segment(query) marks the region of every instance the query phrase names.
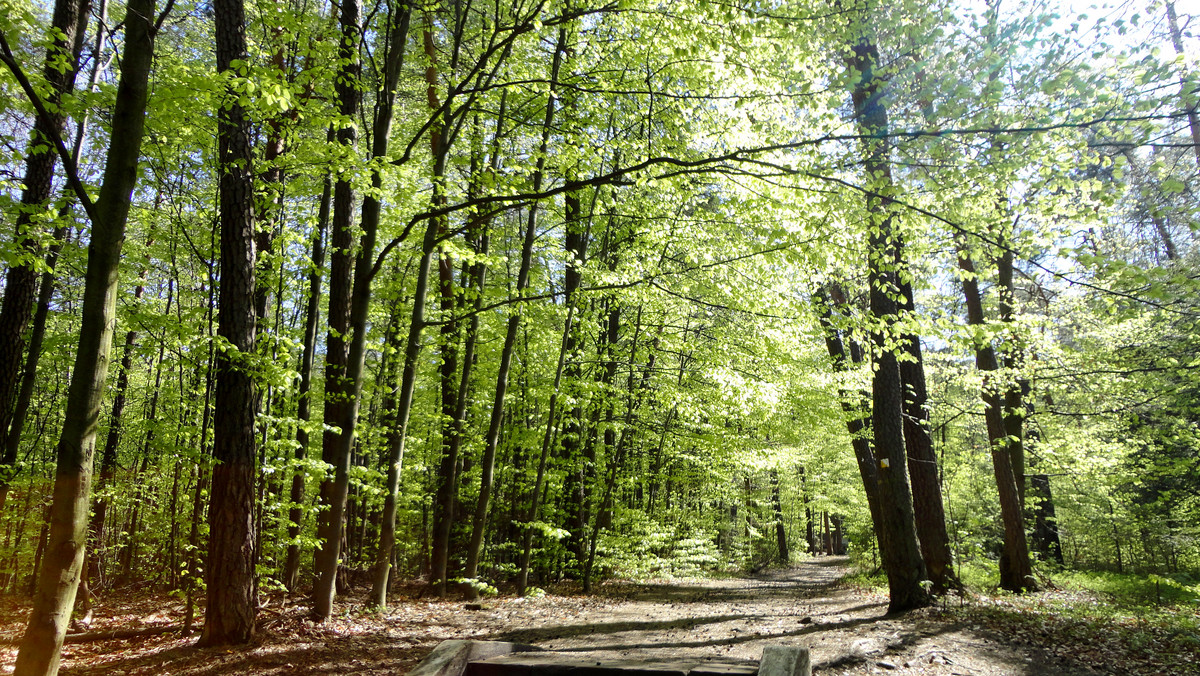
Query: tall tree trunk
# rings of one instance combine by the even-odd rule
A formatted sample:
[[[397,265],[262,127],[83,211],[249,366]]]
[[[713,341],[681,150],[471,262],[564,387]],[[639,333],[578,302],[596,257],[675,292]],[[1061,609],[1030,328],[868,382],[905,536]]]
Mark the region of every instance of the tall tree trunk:
[[[232,91],[228,91],[218,115],[220,244],[220,281],[218,307],[218,335],[226,345],[217,351],[215,363],[214,462],[211,479],[210,532],[206,564],[207,600],[204,629],[199,644],[207,646],[248,642],[253,635],[257,607],[257,580],[254,568],[257,558],[255,418],[259,401],[250,367],[242,362],[253,353],[256,327],[256,272],[254,175],[250,119]],[[243,0],[214,0],[217,73],[235,76],[238,70],[233,61],[248,63]]]
[[[349,167],[341,167],[334,189],[330,247],[330,273],[327,324],[324,418],[325,428],[322,438],[322,460],[334,469],[332,479],[328,475],[321,483],[319,503],[323,508],[318,517],[318,537],[320,542],[315,559],[317,581],[313,589],[312,615],[322,622],[331,614],[335,594],[349,484],[349,468],[354,431],[352,422],[357,408],[350,353],[354,250],[353,223],[355,200]],[[340,39],[338,53],[339,67],[335,84],[339,114],[344,119],[337,131],[337,140],[346,152],[354,153],[357,142],[357,128],[354,120],[358,117],[361,100],[361,65],[358,52],[361,29],[361,0],[347,0],[339,5]]]
[[[1022,378],[1010,377],[1003,393],[1003,421],[1010,462],[1016,484],[1019,504],[1023,514],[1025,506],[1025,451],[1024,436],[1025,394],[1029,387],[1028,381]],[[1013,327],[1015,315],[1014,254],[1008,243],[1012,239],[1006,236],[1000,236],[999,241],[1003,248],[997,260],[998,271],[997,282],[999,297],[999,314],[1001,321],[1010,327],[1003,341],[1002,366],[1012,373],[1016,372],[1023,356],[1021,340]]]
[[[33,610],[17,659],[15,674],[56,674],[63,639],[75,598],[84,559],[94,450],[101,404],[106,381],[116,305],[119,266],[131,196],[136,183],[153,51],[155,0],[131,0],[126,23],[125,45],[111,125],[113,138],[122,140],[109,145],[99,198],[91,212],[95,214],[89,248],[79,340],[67,402],[63,430],[58,445],[47,557],[39,574]]]
[[[109,496],[103,492],[112,486],[115,480],[117,464],[117,453],[122,437],[124,412],[130,371],[138,334],[136,329],[130,328],[126,333],[115,393],[109,417],[109,427],[101,457],[98,484],[99,492],[93,510],[93,514],[89,528],[89,552],[87,559],[86,579],[91,589],[101,582],[102,562],[99,549],[110,505]],[[146,271],[144,267],[134,291],[134,302],[140,302],[144,294]],[[148,247],[152,244],[153,239],[148,239]]]
[[[889,580],[890,612],[899,612],[929,603],[928,593],[922,584],[927,576],[918,541],[907,469],[907,458],[903,430],[903,385],[896,354],[888,345],[898,317],[896,298],[899,291],[898,276],[894,269],[897,256],[895,227],[889,204],[894,187],[891,179],[890,152],[886,138],[888,122],[883,96],[882,78],[875,72],[879,59],[874,43],[864,35],[853,46],[852,66],[859,76],[854,85],[852,96],[857,124],[867,138],[863,142],[864,168],[870,191],[867,207],[871,218],[868,256],[871,312],[883,326],[872,334],[876,355],[872,392],[872,427],[878,466],[881,530],[879,534],[882,561]]]
[[[778,470],[772,468],[771,473],[772,502],[774,511],[777,548],[777,561],[782,564],[787,564],[790,560],[790,555],[781,498],[780,482]]]
[[[0,302],[0,449],[8,449],[12,426],[25,344],[25,335],[32,314],[38,279],[36,261],[43,256],[39,243],[41,238],[35,230],[38,215],[48,209],[58,157],[51,145],[53,139],[61,139],[65,130],[66,114],[61,108],[62,98],[73,90],[89,14],[90,0],[56,0],[52,20],[52,39],[43,66],[43,76],[50,89],[43,102],[50,114],[37,116],[27,146],[22,194],[14,237],[22,257],[7,270],[3,298]],[[0,496],[6,496],[9,484],[17,471],[16,458],[6,452],[0,462]]]
[[[546,422],[535,480],[529,508],[526,514],[519,575],[517,585],[517,596],[524,596],[527,589],[533,539],[535,528],[533,524],[538,521],[547,466],[557,415],[557,405],[563,371],[567,353],[566,349],[569,337],[573,330],[573,323],[575,308],[573,304],[567,307],[567,313],[554,380],[547,407]]]
[[[976,367],[984,376],[983,400],[985,407],[985,418],[999,497],[1004,534],[1004,546],[1000,563],[1001,587],[1016,592],[1036,589],[1032,571],[1024,529],[1020,498],[1008,448],[1003,412],[1003,397],[995,380],[999,367],[994,349],[989,340],[983,340],[976,345]],[[981,296],[974,264],[965,244],[960,243],[959,266],[963,272],[962,283],[969,325],[980,327],[985,325]]]
[[[477,575],[492,487],[495,458],[504,411],[504,400],[507,390],[512,357],[515,350],[518,330],[521,322],[522,306],[518,306],[508,318],[504,342],[501,351],[497,380],[481,464],[481,485],[472,521],[472,532],[467,551],[465,577],[473,580]],[[538,157],[533,177],[532,193],[540,192],[543,180],[546,153],[554,114],[554,93],[562,59],[561,38],[555,49],[550,76],[550,95],[547,105]],[[528,287],[533,245],[535,241],[538,203],[534,202],[529,206],[515,291],[519,299]]]
[[[864,488],[875,534],[882,533],[882,517],[880,513],[879,483],[877,463],[870,437],[870,414],[866,406],[870,395],[867,391],[854,392],[842,391],[840,395],[842,411],[847,414],[846,424]],[[851,361],[847,361],[846,348],[841,335],[832,322],[833,311],[829,296],[839,305],[844,304],[845,300],[840,289],[832,287],[827,295],[825,289],[817,289],[816,296],[820,309],[819,320],[825,335],[825,343],[835,372],[849,371],[850,363],[861,364],[864,358],[861,348],[851,338],[850,343]],[[812,550],[813,530],[810,516],[808,520],[808,541]]]
[[[899,363],[904,392],[904,436],[913,497],[917,533],[926,570],[936,592],[962,586],[955,577],[939,477],[937,457],[933,449],[928,427],[927,391],[920,337],[914,333],[907,333],[902,337],[908,357]],[[901,309],[911,316],[915,314],[915,301],[911,281],[900,280],[900,289],[904,305]],[[896,264],[903,267],[901,245],[898,241]]]
[[[383,403],[383,425],[386,429],[385,442],[386,455],[383,462],[386,473],[385,498],[380,520],[379,544],[376,551],[372,593],[372,606],[383,608],[386,604],[395,540],[395,522],[400,482],[403,464],[403,445],[397,418],[399,407],[398,393],[402,390],[402,383],[396,379],[399,371],[395,358],[388,360],[388,367],[383,375],[388,388]],[[390,323],[383,342],[388,352],[400,353],[402,345],[399,333],[399,318],[394,318]]]
[[[289,497],[289,509],[288,544],[282,581],[289,591],[294,591],[298,585],[300,562],[300,545],[296,540],[300,534],[304,511],[303,504],[307,471],[302,465],[307,457],[309,441],[308,425],[311,415],[311,387],[316,348],[317,332],[319,323],[322,277],[325,255],[325,238],[329,223],[332,192],[332,178],[328,173],[324,180],[316,228],[312,240],[311,267],[308,274],[308,295],[306,300],[303,344],[299,372],[296,443],[295,460]],[[334,139],[334,130],[330,128],[327,141],[331,143]]]
[[[47,320],[55,286],[57,261],[68,234],[68,227],[62,223],[55,228],[54,239],[45,258],[46,270],[42,273],[37,299],[20,386],[7,432],[7,436],[0,430],[3,445],[0,458],[0,514],[4,513],[4,508],[12,481],[17,473],[21,439],[37,380],[37,370],[45,337]]]

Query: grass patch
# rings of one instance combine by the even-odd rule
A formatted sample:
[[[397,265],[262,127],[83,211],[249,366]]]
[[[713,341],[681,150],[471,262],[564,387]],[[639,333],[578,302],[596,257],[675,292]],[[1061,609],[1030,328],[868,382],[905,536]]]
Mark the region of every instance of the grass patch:
[[[840,583],[850,587],[862,589],[867,591],[887,593],[888,589],[887,577],[882,568],[871,568],[858,565],[851,573],[840,579]]]
[[[1145,606],[1165,607],[1182,606],[1195,606],[1200,603],[1200,586],[1195,579],[1186,574],[1164,575],[1142,575],[1105,572],[1063,571],[1054,576],[1055,582],[1065,588],[1090,591],[1100,595],[1116,606],[1130,608]]]

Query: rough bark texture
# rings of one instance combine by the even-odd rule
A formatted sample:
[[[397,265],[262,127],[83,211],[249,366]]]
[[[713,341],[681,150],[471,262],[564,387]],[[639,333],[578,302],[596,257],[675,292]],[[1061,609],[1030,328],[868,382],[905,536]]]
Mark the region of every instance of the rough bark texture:
[[[889,580],[890,612],[898,612],[928,604],[929,596],[922,584],[927,577],[918,542],[907,468],[907,457],[903,432],[903,388],[898,361],[889,336],[898,316],[896,298],[899,288],[895,265],[897,254],[896,235],[889,210],[889,193],[892,189],[889,149],[886,140],[888,121],[882,98],[882,80],[874,71],[878,61],[878,53],[873,43],[864,36],[854,44],[852,66],[859,75],[852,93],[857,125],[869,138],[864,140],[864,168],[872,191],[867,206],[871,221],[868,243],[868,257],[871,312],[883,328],[872,335],[876,354],[872,393],[872,428],[878,468],[881,527],[879,537],[882,561]]]
[[[58,445],[47,553],[38,577],[32,613],[16,662],[16,674],[56,674],[61,647],[76,594],[84,559],[94,450],[101,404],[106,381],[116,306],[119,264],[131,197],[136,182],[153,49],[154,0],[133,0],[130,4],[123,58],[112,120],[113,137],[123,141],[109,146],[89,249],[79,340],[68,396],[63,430]]]
[[[256,293],[255,202],[250,120],[231,93],[218,112],[220,245],[220,278],[218,308],[218,336],[229,345],[217,351],[215,362],[214,466],[212,471],[209,544],[206,562],[207,602],[201,645],[245,643],[252,637],[257,609],[257,594],[255,570],[257,535],[255,502],[256,460],[255,418],[258,404],[255,385],[246,361],[253,352],[256,327],[255,297]],[[243,0],[214,0],[217,72],[238,72],[230,63],[236,59],[248,64],[245,36],[245,18]]]

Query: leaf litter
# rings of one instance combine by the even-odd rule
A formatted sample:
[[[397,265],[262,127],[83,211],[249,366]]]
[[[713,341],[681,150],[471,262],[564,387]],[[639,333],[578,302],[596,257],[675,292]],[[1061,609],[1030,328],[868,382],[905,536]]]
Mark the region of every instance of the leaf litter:
[[[604,583],[589,597],[566,585],[538,598],[493,597],[471,605],[461,600],[433,600],[420,585],[404,585],[385,614],[367,608],[365,588],[342,598],[332,619],[320,625],[307,617],[307,600],[301,595],[265,597],[256,638],[247,646],[196,649],[196,634],[184,636],[178,632],[120,640],[92,641],[64,646],[62,675],[73,676],[176,674],[211,676],[230,674],[405,674],[444,639],[513,640],[581,657],[660,658],[722,657],[758,660],[766,644],[809,646],[816,675],[905,674],[956,676],[1132,674],[1200,674],[1200,636],[1149,621],[1075,617],[1061,610],[1087,601],[1076,592],[1049,591],[1022,597],[978,597],[948,600],[937,606],[889,618],[885,595],[840,583],[849,568],[845,558],[823,557],[751,578],[687,579]],[[173,597],[120,590],[100,598],[91,631],[182,624],[184,606]],[[10,674],[28,607],[27,600],[6,599],[0,607],[0,674]]]

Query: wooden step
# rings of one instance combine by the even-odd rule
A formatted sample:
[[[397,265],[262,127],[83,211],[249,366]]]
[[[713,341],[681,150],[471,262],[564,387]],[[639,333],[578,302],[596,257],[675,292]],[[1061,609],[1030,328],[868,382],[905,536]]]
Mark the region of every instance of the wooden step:
[[[759,670],[758,662],[713,658],[669,658],[665,659],[629,658],[587,658],[559,652],[524,652],[469,662],[463,676],[756,676]]]

